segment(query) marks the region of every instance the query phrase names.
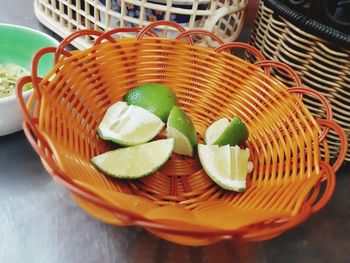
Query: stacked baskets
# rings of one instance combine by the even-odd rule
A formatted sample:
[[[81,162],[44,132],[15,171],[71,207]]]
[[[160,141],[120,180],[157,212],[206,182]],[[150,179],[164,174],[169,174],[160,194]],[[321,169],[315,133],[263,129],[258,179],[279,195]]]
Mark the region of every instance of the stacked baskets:
[[[175,22],[187,29],[200,28],[210,31],[219,36],[227,42],[234,41],[238,36],[242,29],[247,0],[190,0],[93,0],[34,0],[35,14],[42,23],[55,32],[63,37],[65,37],[75,31],[83,29],[92,29],[100,31],[105,31],[113,28],[132,27],[140,27],[145,26],[157,20],[162,20]],[[86,37],[71,43],[81,50],[92,45],[93,39]],[[173,35],[177,31],[171,28],[167,28],[159,31],[164,36],[169,33]]]
[[[318,22],[298,13],[277,0],[264,0],[260,2],[260,7],[253,31],[251,40],[251,44],[257,48],[269,59],[278,60],[292,67],[301,77],[304,85],[311,87],[320,92],[327,97],[331,104],[336,122],[346,129],[347,133],[350,134],[350,40],[350,36]],[[318,116],[322,117],[325,113],[321,108],[319,103],[311,99],[304,99],[310,109]],[[328,141],[334,157],[338,151],[340,143],[335,135],[331,133],[328,137]],[[286,84],[291,85],[291,79],[279,70],[274,70],[273,75]],[[347,155],[347,160],[350,161],[350,150]]]

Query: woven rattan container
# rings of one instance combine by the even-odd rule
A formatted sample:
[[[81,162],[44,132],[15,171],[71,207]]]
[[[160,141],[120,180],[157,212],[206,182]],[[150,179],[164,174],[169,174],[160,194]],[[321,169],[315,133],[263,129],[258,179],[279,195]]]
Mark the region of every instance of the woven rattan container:
[[[252,33],[251,44],[262,52],[266,58],[280,61],[292,67],[300,76],[304,85],[313,88],[325,96],[330,102],[333,109],[335,121],[346,129],[346,133],[350,135],[350,36],[313,20],[306,16],[301,14],[282,4],[277,0],[262,0],[260,4],[258,15]],[[331,132],[327,138],[331,149],[332,156],[335,156],[339,150],[340,143],[335,135]],[[319,103],[311,99],[306,102],[312,112],[321,118],[325,113]],[[274,70],[271,74],[287,85],[291,85],[292,81],[285,73],[279,70]],[[346,159],[350,161],[350,150]]]
[[[175,22],[187,29],[192,29],[196,28],[208,30],[219,36],[227,42],[234,41],[240,33],[244,22],[247,4],[247,0],[180,0],[68,0],[34,0],[34,8],[37,18],[46,26],[64,38],[76,30],[87,29],[91,29],[101,31],[109,30],[114,28],[133,27],[140,27],[148,25],[153,22],[158,20],[162,20]],[[83,49],[89,47],[95,39],[87,37],[78,39],[72,43],[76,48]],[[157,30],[164,36],[177,33],[171,28],[167,28]],[[199,40],[210,46],[210,43],[206,43],[204,38]]]
[[[107,223],[123,226],[135,225],[167,240],[186,245],[207,245],[226,239],[253,241],[271,239],[296,226],[324,207],[334,192],[336,179],[335,174],[344,160],[347,149],[347,138],[343,129],[333,121],[333,113],[327,100],[316,91],[303,87],[298,75],[282,63],[266,61],[259,51],[244,43],[224,43],[221,39],[209,32],[200,30],[186,31],[181,26],[167,22],[158,22],[143,28],[116,29],[105,33],[90,30],[78,31],[62,42],[58,48],[50,47],[40,50],[33,59],[32,74],[21,79],[17,87],[17,94],[24,117],[24,131],[29,141],[39,155],[47,171],[68,189],[77,203],[89,214]],[[192,118],[201,144],[206,129],[212,122],[220,118],[238,115],[246,123],[249,130],[249,138],[246,144],[250,151],[250,159],[256,168],[248,175],[246,191],[240,193],[223,190],[211,180],[205,172],[196,153],[193,158],[173,154],[166,164],[153,174],[138,180],[120,180],[106,176],[97,170],[89,161],[92,157],[110,150],[112,145],[98,138],[96,131],[108,107],[121,99],[128,90],[144,83],[162,83],[172,88],[178,98],[179,106]],[[92,47],[81,51],[68,52],[64,48],[76,38],[94,35],[97,39]],[[334,130],[341,142],[341,149],[334,164],[330,162],[329,148],[325,138],[330,130]],[[50,72],[42,78],[37,77],[37,67],[41,57],[49,53],[55,53],[55,64]],[[315,119],[301,99],[307,97],[320,101],[327,114],[323,119]],[[270,76],[270,68],[282,68],[295,80],[289,90],[286,85]],[[158,38],[152,29],[163,25],[171,26],[180,31],[177,38]],[[206,35],[219,43],[215,49],[194,44],[190,36],[194,34]],[[255,65],[231,54],[231,49],[243,48],[257,57],[259,61]],[[26,106],[21,91],[26,82],[32,82],[35,91]],[[134,37],[118,38],[121,32],[136,33]]]

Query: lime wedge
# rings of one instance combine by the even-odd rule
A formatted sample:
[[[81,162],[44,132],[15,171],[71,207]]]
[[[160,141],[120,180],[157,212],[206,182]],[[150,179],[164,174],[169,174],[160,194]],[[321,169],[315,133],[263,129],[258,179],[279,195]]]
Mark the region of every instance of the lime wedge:
[[[105,140],[109,140],[124,146],[129,146],[141,144],[149,141],[159,134],[165,124],[161,120],[159,117],[140,107],[136,106],[129,106],[124,102],[117,102],[108,109],[104,117],[97,130],[100,137]]]
[[[174,152],[178,154],[192,156],[193,154],[193,147],[190,142],[188,138],[181,132],[178,130],[174,128],[168,127],[167,130],[167,138],[173,138],[175,141]]]
[[[177,106],[174,106],[171,111],[168,119],[167,126],[167,138],[174,138],[175,140],[174,152],[180,154],[184,155],[193,156],[194,148],[197,144],[197,135],[196,130],[190,118],[182,109]]]
[[[215,144],[213,143],[220,137],[224,130],[228,127],[230,123],[228,119],[227,118],[223,118],[216,121],[209,126],[205,132],[204,138],[207,145]]]
[[[250,153],[248,149],[240,149],[240,147],[236,145],[237,146],[230,147],[231,165],[231,171],[232,189],[235,191],[241,192],[246,190],[246,178],[248,173],[248,169],[249,163],[248,161]]]
[[[228,145],[223,146],[213,145],[208,145],[198,144],[198,150],[200,161],[204,169],[210,178],[221,187],[224,189],[233,191],[242,192],[246,190],[246,179],[248,172],[248,165],[252,170],[252,163],[247,161],[250,154],[248,149],[242,149],[238,146],[233,147]]]
[[[173,106],[177,104],[177,99],[175,93],[168,87],[163,85],[157,84],[144,84],[129,91],[122,99],[130,105],[135,105],[143,108],[147,110],[161,118],[163,122],[167,121],[169,114]]]
[[[137,179],[152,174],[164,164],[171,156],[174,146],[174,139],[162,139],[164,140],[159,140],[140,145],[122,148],[102,154],[92,158],[91,161],[98,169],[107,175],[123,179]]]
[[[243,121],[237,116],[235,116],[230,123],[227,118],[224,118],[219,120],[210,125],[207,129],[204,136],[205,138],[206,144],[210,145],[211,144],[219,145],[220,146],[228,144],[232,146],[239,145],[243,143],[248,139],[249,133],[247,128]]]

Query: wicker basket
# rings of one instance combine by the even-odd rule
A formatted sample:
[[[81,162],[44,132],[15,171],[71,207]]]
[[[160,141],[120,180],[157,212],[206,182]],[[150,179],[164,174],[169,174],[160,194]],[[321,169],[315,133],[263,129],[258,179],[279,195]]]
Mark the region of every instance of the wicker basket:
[[[199,28],[207,30],[221,37],[226,42],[234,41],[240,33],[242,28],[245,16],[245,10],[248,0],[195,0],[193,1],[183,0],[96,0],[34,0],[34,7],[37,18],[46,26],[64,38],[76,30],[87,29],[92,29],[100,31],[105,31],[113,28],[128,27],[140,27],[145,26],[156,20],[160,20],[173,21],[179,23],[187,29]],[[93,38],[86,37],[75,41],[72,44],[81,50],[91,46]],[[167,36],[172,37],[177,31],[170,28],[166,28],[158,31],[163,36]],[[204,43],[209,45],[212,43]]]
[[[335,121],[346,129],[347,134],[350,134],[350,107],[348,103],[350,102],[350,36],[315,21],[305,16],[301,15],[282,4],[277,0],[265,0],[260,2],[260,7],[251,38],[251,44],[257,48],[269,59],[278,60],[290,66],[300,75],[304,85],[312,88],[318,91],[326,97],[330,102],[333,109]],[[306,102],[312,112],[318,116],[322,117],[325,113],[319,103],[310,99]],[[336,136],[332,132],[328,137],[332,156],[336,156],[339,150],[339,142]],[[291,85],[291,79],[282,72],[277,70],[271,73],[287,85]],[[346,159],[350,162],[350,150]]]
[[[268,61],[254,48],[244,43],[225,43],[210,32],[200,30],[186,31],[179,25],[166,22],[158,22],[144,28],[117,29],[105,33],[89,30],[78,31],[62,42],[58,48],[50,47],[40,50],[33,59],[32,75],[20,79],[17,88],[17,93],[24,117],[24,130],[30,142],[39,155],[48,172],[69,189],[80,206],[91,215],[107,223],[118,225],[133,225],[142,226],[150,232],[170,241],[188,245],[205,245],[232,238],[249,241],[270,239],[299,224],[326,205],[332,195],[335,185],[335,173],[341,166],[347,150],[347,138],[345,132],[332,121],[332,111],[327,100],[313,90],[301,87],[300,79],[290,68],[281,63]],[[224,191],[209,179],[201,166],[197,156],[191,158],[174,154],[164,166],[152,175],[139,180],[124,181],[109,178],[99,172],[90,162],[90,158],[110,149],[111,145],[98,138],[96,130],[108,107],[122,98],[127,91],[134,87],[146,83],[163,83],[172,88],[179,99],[179,104],[191,117],[198,133],[199,142],[203,143],[203,135],[209,124],[219,118],[239,115],[247,125],[250,133],[247,143],[255,169],[249,176],[247,192],[241,193]],[[325,139],[330,128],[339,135],[342,147],[337,161],[331,166],[328,147]],[[327,112],[325,119],[315,120],[300,98],[307,95],[321,101]],[[87,36],[98,36],[94,46],[82,51],[67,52],[64,48],[75,39]],[[280,82],[268,76],[270,67],[282,68],[295,79],[295,87],[288,89]],[[41,57],[48,53],[54,53],[56,63],[51,72],[42,79],[37,76],[37,67]],[[177,28],[180,32],[178,39],[159,38],[151,31],[156,27],[165,25]],[[193,46],[192,34],[202,34],[211,37],[220,44],[216,49],[200,46]],[[232,48],[244,48],[256,56],[259,61],[255,66],[229,53]],[[21,91],[26,82],[32,82],[35,90],[26,106]],[[137,33],[137,38],[116,38],[117,34],[125,31]],[[321,150],[325,153],[322,159]]]

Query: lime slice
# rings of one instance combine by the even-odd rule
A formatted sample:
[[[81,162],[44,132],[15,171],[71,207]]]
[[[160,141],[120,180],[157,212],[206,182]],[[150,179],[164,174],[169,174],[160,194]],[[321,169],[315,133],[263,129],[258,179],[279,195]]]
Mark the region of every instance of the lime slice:
[[[216,121],[209,126],[205,132],[204,138],[206,143],[207,144],[209,145],[214,144],[214,143],[220,136],[227,127],[228,127],[230,123],[228,119],[227,118],[223,118]]]
[[[137,179],[153,173],[163,165],[171,156],[174,146],[174,139],[163,139],[140,145],[122,148],[102,154],[92,158],[91,161],[97,168],[107,175],[123,179]]]
[[[246,190],[246,179],[248,172],[248,165],[252,170],[252,163],[247,161],[250,154],[248,149],[243,150],[238,146],[233,147],[228,145],[223,146],[213,145],[208,145],[198,144],[198,150],[200,161],[204,169],[211,179],[221,187],[224,189],[233,191],[242,192]]]
[[[181,132],[178,130],[174,128],[168,127],[167,130],[167,138],[173,138],[175,141],[174,152],[178,154],[184,155],[193,156],[193,147],[190,142],[188,138]]]
[[[221,146],[228,144],[232,146],[239,145],[243,143],[248,139],[249,133],[247,128],[243,121],[237,116],[235,116],[230,123],[227,118],[224,118],[219,120],[210,125],[207,129],[204,136],[205,138],[206,144],[213,144]]]
[[[246,179],[248,172],[248,167],[251,163],[248,162],[249,157],[250,153],[248,149],[240,149],[240,147],[236,145],[237,146],[230,147],[231,163],[231,169],[232,189],[235,191],[241,192],[246,190]]]
[[[168,119],[167,126],[167,138],[175,138],[175,143],[174,152],[180,154],[184,155],[193,156],[193,150],[195,146],[196,148],[197,142],[197,135],[196,130],[190,118],[182,109],[177,106],[174,106],[171,111]]]
[[[105,140],[109,140],[124,146],[129,146],[141,144],[149,141],[159,134],[165,124],[161,120],[159,117],[140,107],[136,106],[129,106],[124,102],[117,102],[108,109],[104,117],[97,130],[100,137]]]
[[[177,99],[175,93],[168,87],[163,85],[157,84],[144,84],[129,91],[122,99],[130,105],[135,105],[143,108],[147,110],[161,118],[163,122],[167,121],[169,114],[173,106],[177,104]]]

